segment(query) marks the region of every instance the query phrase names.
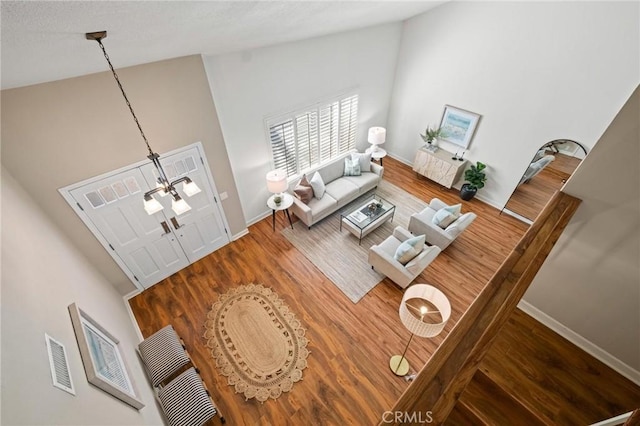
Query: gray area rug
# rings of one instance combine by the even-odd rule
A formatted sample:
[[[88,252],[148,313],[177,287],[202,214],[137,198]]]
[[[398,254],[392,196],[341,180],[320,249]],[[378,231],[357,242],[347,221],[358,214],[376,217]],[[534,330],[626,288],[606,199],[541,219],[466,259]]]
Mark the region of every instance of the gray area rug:
[[[411,214],[420,211],[427,206],[427,202],[421,200],[383,179],[374,193],[395,205],[396,209],[392,222],[387,222],[363,238],[361,245],[358,245],[358,238],[345,229],[340,232],[340,210],[312,226],[310,230],[300,221],[295,222],[293,231],[290,227],[283,229],[282,234],[337,286],[355,304],[380,282],[385,277],[373,270],[367,261],[368,249],[373,245],[378,244],[391,235],[396,226],[407,228]],[[353,209],[364,202],[373,192],[359,198],[345,207],[341,211],[348,211]]]

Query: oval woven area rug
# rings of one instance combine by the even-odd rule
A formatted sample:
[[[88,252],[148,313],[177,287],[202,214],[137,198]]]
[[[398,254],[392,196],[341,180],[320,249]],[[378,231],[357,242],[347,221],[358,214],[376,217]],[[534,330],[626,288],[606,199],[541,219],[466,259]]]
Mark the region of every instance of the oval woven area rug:
[[[262,403],[270,398],[275,399],[292,389],[294,383],[302,380],[302,370],[306,368],[309,352],[307,348],[308,341],[300,322],[285,303],[274,291],[259,284],[250,284],[237,287],[220,296],[207,315],[205,338],[220,371],[227,379],[229,385],[234,386],[236,393],[243,393],[247,400],[254,398]]]

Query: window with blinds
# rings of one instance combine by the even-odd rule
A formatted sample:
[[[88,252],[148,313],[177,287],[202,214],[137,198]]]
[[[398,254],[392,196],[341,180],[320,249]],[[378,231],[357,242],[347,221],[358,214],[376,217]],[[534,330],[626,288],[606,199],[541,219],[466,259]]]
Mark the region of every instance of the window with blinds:
[[[274,164],[276,169],[286,170],[288,176],[293,176],[301,173],[308,169],[332,159],[355,148],[358,105],[358,95],[352,95],[327,103],[322,103],[274,120],[267,121]]]

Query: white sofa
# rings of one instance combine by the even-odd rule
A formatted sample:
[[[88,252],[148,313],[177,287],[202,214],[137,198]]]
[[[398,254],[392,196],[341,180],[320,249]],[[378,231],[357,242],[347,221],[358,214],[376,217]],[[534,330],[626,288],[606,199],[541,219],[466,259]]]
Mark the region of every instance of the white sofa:
[[[326,190],[321,199],[313,197],[307,205],[296,197],[293,191],[299,180],[297,180],[290,185],[289,191],[294,197],[294,202],[291,208],[292,212],[304,223],[309,227],[341,208],[358,197],[377,187],[382,177],[384,168],[376,163],[370,162],[371,172],[363,171],[360,176],[344,176],[344,158],[351,155],[350,153],[305,174],[310,181],[316,171],[318,171],[325,185]]]

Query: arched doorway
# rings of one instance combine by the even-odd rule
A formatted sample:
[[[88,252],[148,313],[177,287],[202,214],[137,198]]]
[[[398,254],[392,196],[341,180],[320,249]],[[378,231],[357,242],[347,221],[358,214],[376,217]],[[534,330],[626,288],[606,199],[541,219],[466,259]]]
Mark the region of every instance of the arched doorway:
[[[528,223],[532,223],[554,193],[561,188],[573,173],[587,153],[587,149],[578,142],[567,139],[557,139],[544,144],[537,150],[514,191],[502,211],[510,213]]]

